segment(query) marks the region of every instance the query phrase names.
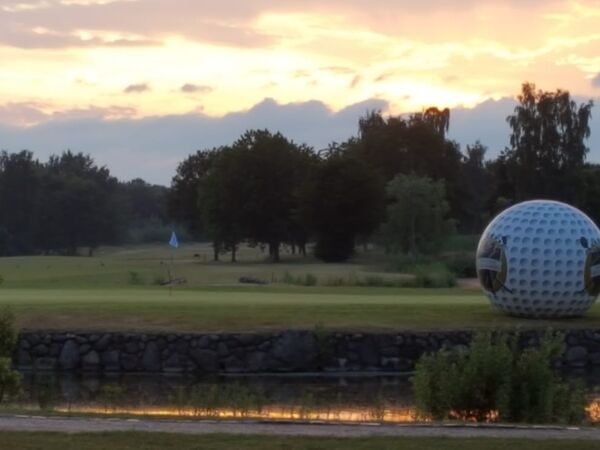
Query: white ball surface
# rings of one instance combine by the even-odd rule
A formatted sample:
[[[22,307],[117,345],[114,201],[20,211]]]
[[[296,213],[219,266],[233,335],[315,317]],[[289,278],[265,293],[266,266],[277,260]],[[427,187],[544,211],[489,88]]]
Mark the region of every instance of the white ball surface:
[[[494,306],[511,315],[536,318],[551,318],[581,316],[591,307],[600,291],[600,230],[589,217],[577,209],[561,202],[542,200],[535,200],[517,204],[499,214],[488,226],[482,235],[478,246],[476,263],[478,276],[483,289]]]

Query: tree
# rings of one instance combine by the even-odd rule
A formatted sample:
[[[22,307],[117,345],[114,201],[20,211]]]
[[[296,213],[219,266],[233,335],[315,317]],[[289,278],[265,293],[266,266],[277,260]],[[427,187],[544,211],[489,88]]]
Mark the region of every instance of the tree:
[[[380,222],[383,210],[383,182],[377,172],[365,165],[356,157],[334,152],[320,164],[311,182],[307,187],[304,205],[304,214],[316,237],[315,255],[320,259],[327,262],[345,261],[353,254],[357,236],[371,234]]]
[[[135,243],[146,242],[154,242],[165,239],[169,234],[172,227],[168,220],[167,203],[168,187],[149,184],[142,179],[137,178],[127,182],[118,182],[116,197],[114,201],[114,206],[117,212],[117,224],[119,228],[119,242]]]
[[[590,134],[589,121],[591,117],[592,101],[578,105],[572,100],[568,91],[558,90],[551,92],[537,91],[534,83],[524,83],[513,115],[508,116],[507,120],[512,130],[510,141],[511,148],[505,150],[502,156],[507,168],[507,174],[510,180],[514,184],[516,201],[539,197],[573,202],[577,198],[579,174],[589,150],[584,143]]]
[[[270,258],[275,262],[279,261],[280,244],[293,240],[293,233],[298,227],[295,211],[298,207],[298,189],[308,176],[314,155],[309,147],[295,144],[279,133],[272,134],[267,130],[253,130],[246,132],[232,147],[239,151],[243,173],[237,181],[246,194],[243,210],[244,233],[251,243],[268,245]]]
[[[408,252],[412,254],[427,253],[439,249],[442,239],[452,227],[452,223],[446,219],[449,208],[445,195],[444,181],[439,180],[434,182],[431,178],[412,175],[399,175],[387,184],[386,191],[390,202],[387,207],[387,220],[382,226],[380,232],[381,240],[389,252]]]
[[[488,220],[489,215],[487,211],[492,191],[491,190],[492,175],[485,162],[485,155],[488,149],[478,141],[474,145],[466,147],[466,155],[461,166],[461,173],[465,188],[465,194],[462,200],[464,213],[462,222],[460,226],[461,231],[465,231],[471,233],[480,233]]]
[[[444,180],[452,216],[460,220],[464,219],[463,201],[466,189],[461,170],[461,163],[463,156],[457,143],[446,139],[445,134],[449,127],[450,113],[448,109],[440,110],[432,106],[421,113],[413,114],[406,118],[401,116],[391,116],[386,119],[382,117],[380,112],[371,112],[359,120],[359,139],[346,143],[345,150],[356,155],[367,164],[379,172],[386,182],[391,180],[398,174],[413,174],[429,177],[436,180]]]
[[[209,150],[199,151],[189,156],[179,164],[176,170],[176,174],[172,180],[168,196],[168,206],[169,216],[177,222],[185,225],[193,236],[198,239],[205,237],[206,231],[204,227],[206,221],[202,216],[202,208],[199,206],[202,195],[202,187],[208,176],[222,148],[214,148]]]
[[[591,164],[587,163],[580,173],[580,185],[579,196],[577,201],[577,205],[594,220],[596,224],[600,224],[600,164]]]
[[[55,251],[70,255],[76,255],[79,247],[88,247],[90,256],[100,244],[114,242],[117,232],[116,211],[114,207],[117,182],[106,167],[97,167],[90,156],[81,153],[75,154],[68,151],[59,156],[51,156],[44,170],[41,185],[43,193],[39,218],[45,226],[39,232],[37,241],[40,248],[47,252]]]
[[[9,154],[5,152],[0,153],[0,227],[3,240],[2,255],[28,254],[34,252],[36,247],[36,237],[40,229],[44,227],[43,222],[39,220],[40,194],[40,186],[43,167],[34,157],[30,151],[22,151],[18,153]]]
[[[198,204],[195,208],[200,208],[200,213],[203,218],[205,229],[213,244],[214,260],[218,260],[220,251],[231,251],[232,262],[236,261],[236,253],[239,243],[244,239],[243,220],[243,213],[246,192],[240,188],[239,181],[244,175],[243,162],[239,156],[239,150],[224,146],[215,157],[211,164],[211,169],[207,171],[205,177],[199,184]]]

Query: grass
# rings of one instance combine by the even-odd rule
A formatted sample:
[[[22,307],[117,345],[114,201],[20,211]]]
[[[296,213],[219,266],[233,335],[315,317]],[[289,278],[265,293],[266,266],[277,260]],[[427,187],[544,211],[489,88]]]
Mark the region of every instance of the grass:
[[[484,328],[508,326],[540,327],[549,326],[561,327],[594,326],[600,321],[600,305],[595,305],[585,318],[563,321],[542,321],[511,318],[493,310],[488,301],[477,291],[458,289],[405,289],[383,288],[265,287],[174,289],[170,296],[167,288],[130,288],[108,289],[1,289],[0,305],[10,305],[16,314],[19,326],[26,328],[67,329],[216,331],[250,331],[289,328],[312,328],[319,324],[328,329],[381,330],[401,329]]]
[[[1,286],[9,288],[84,288],[99,287],[110,288],[134,285],[153,285],[158,280],[168,278],[168,270],[175,277],[186,278],[188,287],[238,285],[239,276],[248,276],[273,281],[302,277],[312,274],[318,278],[319,284],[325,284],[330,279],[356,279],[374,275],[393,280],[405,278],[405,276],[387,272],[381,262],[383,255],[374,251],[359,254],[352,262],[341,264],[324,264],[311,257],[303,257],[283,252],[283,261],[278,264],[266,263],[267,254],[247,246],[240,249],[237,263],[228,262],[229,255],[223,255],[221,262],[212,262],[212,249],[206,244],[191,244],[172,251],[167,245],[150,245],[100,249],[93,257],[76,257],[44,256],[0,258],[0,275],[4,280]]]
[[[373,285],[395,286],[393,278],[400,279],[403,275],[385,273],[382,255],[373,251],[362,253],[348,264],[327,264],[287,254],[281,264],[265,263],[265,255],[256,249],[242,248],[239,253],[240,263],[210,262],[211,250],[208,245],[188,245],[174,251],[163,245],[101,249],[95,257],[26,257],[0,258],[0,275],[5,280],[0,286],[0,306],[9,304],[16,314],[19,326],[27,328],[68,329],[215,331],[250,331],[292,328],[313,328],[365,330],[480,328],[511,326],[538,327],[548,326],[563,327],[594,326],[600,323],[600,305],[595,306],[585,318],[559,322],[520,320],[508,317],[494,310],[476,285],[466,288],[437,289],[378,287]],[[239,285],[238,277],[249,276],[270,280],[286,278],[305,280],[306,274],[313,274],[319,281],[316,286],[299,286],[276,282],[267,286]],[[171,288],[156,285],[156,280],[167,277],[167,267],[174,277],[185,277],[189,283]],[[335,286],[326,286],[328,280],[357,280],[365,280],[364,287],[357,283],[339,283]]]
[[[481,438],[435,438],[379,437],[349,438],[251,435],[230,435],[224,434],[202,435],[126,432],[104,433],[83,433],[79,434],[28,432],[4,432],[0,433],[0,441],[3,448],[14,450],[77,450],[81,449],[92,450],[126,450],[180,449],[225,450],[233,449],[240,450],[254,449],[267,450],[319,450],[323,449],[336,450],[384,450],[388,449],[419,450],[431,449],[460,450],[560,450],[567,448],[576,448],[580,450],[600,449],[600,442],[589,440],[544,440]]]

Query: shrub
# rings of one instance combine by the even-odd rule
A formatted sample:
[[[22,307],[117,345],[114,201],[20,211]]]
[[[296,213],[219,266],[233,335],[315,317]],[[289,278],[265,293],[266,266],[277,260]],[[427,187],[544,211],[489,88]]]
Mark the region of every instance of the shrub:
[[[139,272],[135,271],[129,271],[128,274],[128,278],[129,284],[134,285],[140,285],[144,284],[144,282]]]
[[[17,342],[17,333],[14,324],[14,316],[9,309],[5,309],[0,312],[0,403],[7,396],[15,395],[19,391],[21,383],[21,375],[17,372],[12,370],[11,366],[12,364],[11,357]]]
[[[563,350],[562,337],[546,335],[537,349],[518,350],[517,337],[481,333],[475,335],[469,351],[452,351],[445,349],[433,354],[423,356],[417,363],[415,374],[411,380],[413,386],[417,410],[420,415],[438,420],[443,419],[520,422],[563,422],[574,423],[581,422],[585,415],[583,390],[579,387],[570,385],[560,379],[553,371],[552,364]]]
[[[0,310],[0,357],[11,357],[17,342],[17,333],[14,324],[15,319],[13,313],[7,308]]]
[[[14,396],[20,391],[21,381],[21,376],[18,372],[11,370],[11,359],[3,357],[0,360],[0,403],[4,400],[5,396]]]
[[[442,246],[442,251],[447,252],[462,252],[475,253],[480,237],[480,235],[476,234],[470,234],[466,235],[460,234],[455,234],[446,238]]]
[[[435,288],[452,287],[456,285],[456,276],[442,263],[434,263],[427,265],[422,265],[416,266],[413,270],[415,277],[414,283],[416,287]]]
[[[396,272],[412,273],[415,267],[415,266],[429,264],[433,262],[432,257],[427,255],[415,254],[400,253],[395,255],[391,260],[390,265],[390,270]]]
[[[443,260],[448,269],[458,277],[467,278],[473,278],[477,276],[476,267],[475,254],[467,253],[451,254],[444,257]]]
[[[286,271],[281,281],[282,283],[286,284],[304,286],[313,286],[317,285],[318,281],[317,277],[311,273],[308,273],[302,276],[294,276]]]

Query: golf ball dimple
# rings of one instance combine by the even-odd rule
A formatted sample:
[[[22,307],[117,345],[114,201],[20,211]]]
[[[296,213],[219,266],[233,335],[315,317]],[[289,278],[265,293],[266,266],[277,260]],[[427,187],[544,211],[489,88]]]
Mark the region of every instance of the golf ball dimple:
[[[535,200],[517,204],[499,214],[488,226],[483,233],[478,246],[476,259],[477,273],[483,289],[494,306],[511,315],[536,318],[581,316],[590,308],[600,291],[600,230],[588,216],[574,207],[557,201]]]

